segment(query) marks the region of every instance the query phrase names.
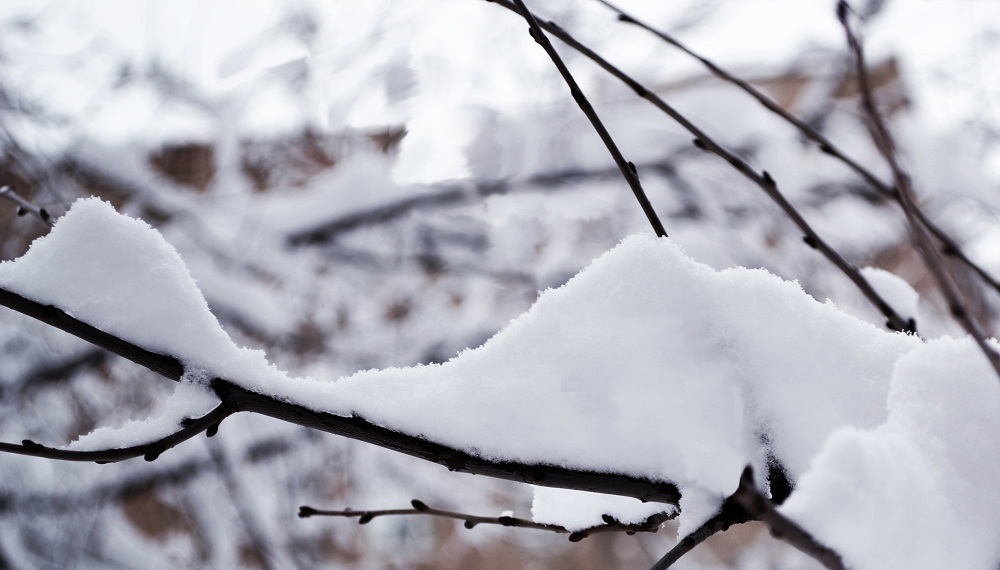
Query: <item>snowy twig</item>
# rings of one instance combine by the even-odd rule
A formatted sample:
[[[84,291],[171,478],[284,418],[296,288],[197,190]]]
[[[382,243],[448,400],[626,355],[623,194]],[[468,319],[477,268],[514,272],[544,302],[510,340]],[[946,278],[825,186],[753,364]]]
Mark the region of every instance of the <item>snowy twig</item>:
[[[8,185],[0,186],[0,197],[4,198],[12,202],[18,206],[17,212],[18,216],[30,213],[50,227],[53,225],[49,212],[44,208],[36,206],[23,198]]]
[[[571,531],[561,525],[540,523],[507,515],[496,517],[486,517],[449,511],[433,508],[418,500],[412,500],[412,509],[398,509],[357,511],[349,509],[340,511],[332,510],[321,510],[306,506],[300,507],[298,516],[304,518],[315,516],[326,516],[358,518],[359,524],[366,524],[375,518],[381,516],[424,515],[463,520],[465,528],[471,529],[480,524],[498,525],[508,527],[526,528],[549,531],[561,534],[569,534],[570,542],[577,542],[593,534],[605,532],[623,532],[627,534],[634,534],[638,532],[657,532],[661,524],[673,518],[677,513],[660,513],[652,515],[640,523],[629,524],[623,523],[607,515],[603,516],[604,524],[575,531]]]
[[[165,451],[203,432],[210,437],[214,435],[220,422],[235,411],[231,406],[223,403],[201,417],[183,421],[181,429],[163,438],[143,444],[121,448],[86,451],[81,451],[47,447],[30,440],[24,440],[21,445],[0,442],[0,452],[11,453],[67,461],[91,461],[99,463],[111,463],[143,456],[146,461],[153,461]]]
[[[765,171],[758,173],[745,161],[718,143],[665,101],[633,78],[578,41],[574,37],[552,22],[538,21],[538,25],[593,61],[603,69],[635,91],[637,95],[651,103],[695,136],[694,143],[697,147],[718,156],[759,187],[775,202],[804,234],[804,243],[819,251],[855,284],[861,292],[887,319],[886,326],[892,330],[915,332],[916,323],[911,319],[904,319],[875,290],[854,266],[823,240],[779,190],[776,181]],[[509,0],[486,0],[519,13],[519,9]]]
[[[530,34],[533,38],[546,52],[567,84],[574,99],[589,120],[609,151],[622,174],[628,183],[657,236],[664,238],[667,234],[663,226],[644,191],[639,180],[636,167],[633,163],[626,161],[616,144],[566,66],[532,14],[521,0],[514,0],[516,9],[529,24]]]
[[[800,526],[777,511],[772,503],[755,485],[752,469],[748,466],[742,474],[739,486],[731,499],[744,509],[751,520],[760,521],[768,527],[772,535],[814,558],[829,570],[846,570],[839,554],[833,550],[819,542]]]
[[[896,190],[896,196],[906,215],[912,240],[945,299],[951,313],[978,345],[1000,377],[1000,355],[987,343],[986,336],[968,309],[925,228],[920,222],[916,212],[916,200],[911,178],[900,163],[895,141],[875,103],[864,57],[863,48],[849,21],[850,6],[842,0],[837,4],[837,15],[845,31],[848,44],[854,55],[863,109],[868,118],[867,124],[873,141],[892,171]]]
[[[236,411],[256,413],[305,427],[347,437],[403,453],[444,466],[450,470],[545,486],[632,497],[642,500],[677,505],[681,494],[676,485],[666,481],[653,481],[643,477],[563,467],[555,465],[497,460],[482,457],[420,437],[394,431],[356,415],[348,417],[317,411],[267,395],[247,390],[228,380],[217,378],[211,381],[211,388],[227,407],[226,414]],[[180,380],[184,367],[177,358],[152,352],[80,321],[54,307],[40,304],[0,287],[0,304],[53,326],[110,351],[175,381]],[[16,449],[0,448],[0,452],[17,452],[22,447],[12,446]],[[44,454],[52,459],[73,459]]]
[[[794,127],[807,139],[815,143],[821,151],[837,159],[857,174],[884,196],[896,199],[896,190],[850,156],[814,127],[783,108],[775,101],[746,81],[734,75],[703,56],[693,51],[674,37],[638,19],[605,0],[596,0],[618,14],[618,20],[637,26],[651,33],[700,62],[712,73],[719,78],[733,84],[755,99],[768,110],[781,118]],[[915,207],[914,212],[919,220],[941,243],[941,252],[946,255],[953,256],[964,264],[995,290],[1000,291],[1000,282],[966,255],[956,241],[939,226],[929,219],[920,208]]]

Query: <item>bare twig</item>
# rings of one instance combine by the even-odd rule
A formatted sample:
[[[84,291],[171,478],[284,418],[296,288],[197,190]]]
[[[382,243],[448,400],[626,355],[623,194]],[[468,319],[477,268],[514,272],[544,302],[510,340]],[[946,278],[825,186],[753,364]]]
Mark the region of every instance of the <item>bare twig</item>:
[[[0,197],[4,198],[12,202],[18,206],[17,212],[18,216],[30,213],[50,227],[53,225],[49,212],[44,208],[36,206],[22,197],[14,190],[9,186],[0,186]]]
[[[650,90],[577,40],[553,22],[536,21],[537,25],[560,39],[632,89],[640,96],[669,116],[686,130],[695,136],[694,143],[697,147],[718,156],[759,187],[775,202],[804,234],[804,242],[820,252],[849,278],[861,292],[887,319],[886,326],[892,330],[915,332],[916,324],[912,319],[904,319],[875,290],[854,266],[845,259],[818,234],[779,190],[776,181],[765,171],[758,173],[745,161],[718,143],[679,112]],[[508,0],[486,0],[521,14],[521,10]]]
[[[945,299],[952,315],[975,341],[1000,377],[1000,355],[988,343],[985,335],[967,307],[931,239],[916,213],[915,198],[911,179],[900,163],[896,143],[875,103],[864,57],[863,48],[849,21],[850,6],[843,0],[837,4],[837,15],[845,31],[848,44],[854,55],[860,89],[862,106],[868,118],[867,125],[874,142],[891,169],[897,191],[896,196],[906,215],[912,240]]]
[[[153,461],[165,451],[203,432],[210,437],[214,435],[221,421],[236,411],[226,403],[222,403],[202,417],[183,421],[182,426],[178,431],[157,440],[138,445],[121,448],[86,451],[71,450],[47,447],[30,440],[23,440],[21,445],[0,442],[0,452],[4,452],[58,460],[105,463],[116,462],[143,456],[146,461]]]
[[[784,109],[775,101],[746,81],[738,77],[701,55],[693,51],[674,37],[636,18],[606,0],[596,0],[618,14],[618,19],[623,22],[635,25],[651,33],[700,62],[712,73],[719,78],[733,84],[755,99],[768,110],[795,127],[805,138],[814,142],[825,153],[839,160],[884,196],[896,199],[896,190],[850,156],[813,126]],[[915,207],[914,212],[920,221],[941,243],[941,252],[946,255],[953,256],[969,268],[991,287],[1000,292],[1000,282],[979,265],[967,257],[957,242],[940,227],[927,217],[921,209]]]
[[[566,66],[530,11],[526,7],[522,0],[514,0],[518,11],[525,19],[529,25],[531,36],[547,53],[567,84],[574,99],[587,117],[609,151],[622,174],[628,183],[657,236],[664,238],[667,234],[640,183],[635,165],[625,160],[616,144]]]
[[[621,522],[607,515],[603,517],[604,523],[580,530],[572,531],[560,525],[534,522],[530,520],[504,515],[497,517],[486,517],[438,509],[430,507],[420,500],[412,500],[412,509],[398,509],[358,511],[350,509],[344,510],[321,510],[306,506],[300,507],[298,517],[305,518],[316,516],[325,516],[358,518],[358,524],[367,524],[375,518],[382,516],[427,515],[464,521],[464,528],[471,529],[480,524],[485,524],[550,531],[561,534],[569,534],[570,542],[577,542],[593,534],[605,532],[623,532],[627,534],[634,534],[638,532],[657,532],[661,524],[675,517],[677,512],[654,514],[639,523],[630,524]]]

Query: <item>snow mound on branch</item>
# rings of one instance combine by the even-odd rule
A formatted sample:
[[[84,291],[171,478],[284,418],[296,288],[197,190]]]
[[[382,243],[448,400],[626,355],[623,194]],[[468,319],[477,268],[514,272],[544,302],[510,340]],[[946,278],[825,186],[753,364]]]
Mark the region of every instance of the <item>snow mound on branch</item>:
[[[992,479],[1000,466],[1000,385],[970,340],[924,342],[913,336],[886,332],[809,297],[800,287],[761,270],[738,268],[716,271],[687,257],[673,241],[646,236],[631,236],[560,288],[544,292],[534,306],[486,343],[440,365],[366,371],[333,382],[289,377],[269,364],[261,353],[236,347],[216,321],[175,250],[147,224],[118,214],[107,204],[93,199],[80,201],[22,259],[0,264],[0,285],[42,303],[55,305],[84,321],[150,349],[179,357],[185,366],[315,410],[344,415],[356,414],[383,426],[497,460],[547,464],[672,481],[688,495],[680,525],[683,533],[693,529],[735,488],[745,464],[762,474],[769,454],[779,459],[798,486],[783,511],[843,554],[852,568],[990,567],[1000,555],[992,530],[1000,526],[1000,499]],[[544,490],[537,501],[538,518],[573,528],[592,526],[606,513],[621,520],[638,520],[668,506],[637,506],[626,500],[564,500]],[[201,415],[213,402],[185,391],[165,408],[167,421],[145,425],[150,437],[171,418]],[[123,444],[120,431],[98,433],[77,446]]]
[[[57,221],[49,234],[34,241],[28,252],[16,260],[0,263],[0,286],[40,303],[56,306],[76,318],[151,351],[176,357],[188,368],[207,370],[217,374],[250,374],[256,382],[283,378],[282,374],[268,364],[263,353],[237,347],[220,325],[177,251],[155,230],[143,221],[117,213],[111,205],[95,197],[76,201],[69,212]]]
[[[1000,557],[1000,545],[994,532],[1000,527],[1000,494],[996,490],[996,475],[1000,467],[1000,387],[989,363],[972,340],[939,339],[899,358],[888,398],[888,419],[874,430],[847,426],[833,432],[782,511],[805,526],[821,541],[840,552],[847,567],[859,570],[890,568],[943,568],[970,569],[995,568]]]

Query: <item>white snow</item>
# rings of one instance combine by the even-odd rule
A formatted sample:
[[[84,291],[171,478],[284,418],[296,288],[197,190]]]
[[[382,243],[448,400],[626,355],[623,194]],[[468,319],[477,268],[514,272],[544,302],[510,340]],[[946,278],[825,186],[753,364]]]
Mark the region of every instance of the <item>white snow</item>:
[[[781,510],[806,526],[816,537],[841,553],[847,566],[858,570],[892,568],[994,568],[1000,558],[1000,545],[994,532],[1000,525],[1000,496],[995,489],[995,476],[1000,465],[1000,445],[995,436],[1000,426],[1000,386],[988,363],[971,340],[938,339],[902,357],[897,364],[888,399],[888,420],[874,429],[847,427],[836,430],[800,481],[800,485]]]
[[[613,496],[581,491],[543,487],[533,487],[534,497],[531,510],[532,518],[535,522],[560,525],[571,531],[576,531],[604,524],[603,515],[607,515],[624,524],[634,524],[643,522],[651,516],[660,513],[671,513],[676,510],[675,506],[655,503],[647,503],[628,497]]]
[[[910,284],[900,277],[884,269],[872,267],[865,267],[860,270],[861,274],[882,298],[900,314],[904,319],[914,318],[919,328],[921,320],[919,313],[919,294]]]
[[[483,345],[440,365],[365,371],[333,382],[289,377],[269,364],[262,353],[236,347],[217,323],[176,251],[146,223],[119,214],[98,199],[83,199],[20,259],[0,264],[1,285],[148,348],[179,357],[188,367],[315,410],[362,416],[375,423],[490,458],[628,474],[675,482],[683,490],[681,534],[696,528],[736,486],[744,465],[763,469],[767,446],[800,485],[784,511],[844,554],[854,568],[911,567],[984,568],[1000,555],[992,532],[1000,523],[1000,498],[993,490],[992,476],[1000,465],[1000,449],[994,437],[1000,427],[1000,385],[971,342],[945,339],[927,343],[916,337],[886,332],[807,296],[798,285],[757,269],[734,268],[718,271],[690,259],[672,241],[641,234],[627,239],[560,288],[544,292],[532,308]],[[607,513],[626,522],[643,518],[663,507],[545,490],[536,497],[535,517],[583,529]],[[77,448],[130,444],[184,417],[203,414],[213,399],[182,384],[161,420],[126,427],[135,437],[102,430],[76,444]],[[880,287],[889,282],[871,272]]]

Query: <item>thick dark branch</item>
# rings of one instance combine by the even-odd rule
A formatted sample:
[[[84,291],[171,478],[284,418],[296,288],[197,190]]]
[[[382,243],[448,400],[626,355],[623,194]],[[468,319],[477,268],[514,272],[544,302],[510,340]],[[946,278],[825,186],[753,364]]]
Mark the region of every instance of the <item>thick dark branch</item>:
[[[140,445],[121,448],[86,451],[69,450],[47,447],[26,439],[21,445],[0,442],[0,452],[19,454],[57,460],[105,463],[117,462],[142,456],[148,461],[152,461],[165,451],[203,432],[208,432],[209,436],[213,435],[220,422],[235,411],[224,402],[200,418],[185,420],[180,430],[160,439]]]
[[[863,48],[849,21],[849,5],[841,0],[837,8],[838,17],[845,31],[847,41],[854,55],[860,89],[862,106],[868,118],[867,125],[876,146],[890,167],[896,187],[896,196],[906,215],[912,240],[944,297],[953,316],[976,342],[1000,377],[1000,355],[987,343],[986,336],[967,307],[926,230],[920,222],[916,212],[916,200],[911,179],[900,163],[896,143],[875,103],[864,57]]]
[[[50,214],[46,209],[36,206],[23,198],[9,186],[0,186],[0,197],[9,200],[18,206],[17,215],[24,215],[30,213],[47,225],[51,227],[53,224]]]
[[[634,497],[643,500],[676,505],[681,497],[677,488],[673,483],[652,480],[628,475],[569,468],[544,464],[535,464],[484,458],[419,437],[402,433],[374,424],[359,416],[341,416],[307,409],[299,405],[277,400],[272,397],[252,392],[227,381],[216,381],[212,386],[223,400],[234,403],[241,411],[249,411],[303,426],[377,445],[444,466],[450,470],[539,485]]]
[[[525,5],[522,0],[514,0],[518,11],[529,24],[530,34],[537,43],[544,49],[569,87],[573,98],[590,121],[604,143],[629,185],[658,237],[665,237],[667,234],[640,183],[635,165],[625,159],[593,107],[581,90],[570,72],[542,30],[535,18]]]
[[[682,539],[649,570],[665,570],[670,567],[686,554],[715,534],[726,531],[732,526],[756,520],[731,496],[724,501],[719,511],[700,527]],[[789,480],[784,469],[774,457],[769,457],[768,481],[771,493],[770,501],[775,504],[780,504],[784,502],[792,491],[792,484]]]
[[[538,25],[593,61],[599,66],[634,90],[639,96],[652,104],[670,117],[695,137],[694,144],[699,148],[718,156],[764,191],[805,235],[804,240],[806,244],[818,250],[850,279],[867,299],[882,312],[887,319],[887,327],[893,330],[915,332],[916,325],[912,319],[903,319],[874,289],[855,267],[823,240],[779,190],[775,181],[766,171],[758,173],[745,161],[718,143],[660,97],[586,46],[552,22],[538,22]],[[508,0],[487,0],[513,11],[521,13],[518,7]]]
[[[715,534],[726,531],[732,526],[745,523],[754,520],[731,496],[722,505],[719,512],[694,531],[682,539],[668,552],[649,569],[652,570],[665,570],[669,568],[689,552]]]
[[[184,372],[183,365],[175,358],[152,352],[100,330],[74,318],[56,307],[41,304],[0,287],[0,304],[21,313],[80,338],[145,367],[172,380],[179,381]]]
[[[839,554],[821,543],[800,526],[777,511],[769,499],[755,487],[752,469],[748,466],[743,473],[737,490],[730,498],[744,509],[750,520],[756,520],[766,524],[772,535],[814,558],[829,570],[846,570]]]
[[[537,174],[520,180],[491,180],[452,184],[435,184],[432,192],[407,198],[388,204],[377,206],[333,219],[319,225],[289,234],[286,240],[290,246],[301,246],[329,242],[340,234],[360,227],[392,221],[419,209],[442,208],[492,196],[506,194],[515,189],[524,187],[551,188],[569,187],[570,183],[583,180],[606,178],[612,175],[619,175],[619,169],[574,169]],[[660,172],[673,172],[673,168],[668,159],[638,165],[638,169]]]
[[[896,199],[896,190],[852,158],[813,126],[797,117],[783,108],[775,101],[746,81],[734,75],[703,56],[693,51],[674,37],[653,27],[620,9],[606,0],[596,0],[617,13],[620,21],[635,25],[651,33],[700,62],[712,73],[719,78],[733,84],[755,99],[768,110],[792,125],[807,139],[812,141],[825,153],[839,160],[884,196]],[[985,282],[996,290],[1000,292],[1000,282],[979,265],[967,257],[956,241],[941,228],[927,217],[921,209],[914,207],[914,212],[920,221],[941,243],[941,253],[953,256],[972,270]]]
[[[375,518],[381,516],[427,515],[464,521],[465,528],[471,529],[480,524],[498,525],[507,527],[526,528],[549,531],[561,534],[569,534],[570,542],[577,542],[593,534],[605,532],[623,532],[629,534],[640,532],[656,532],[662,523],[675,517],[677,512],[653,514],[642,522],[631,524],[623,523],[607,515],[603,517],[605,523],[576,531],[572,531],[560,525],[534,522],[530,520],[504,515],[497,517],[487,517],[467,514],[433,508],[418,500],[412,500],[412,509],[369,510],[365,511],[345,510],[321,510],[306,506],[300,507],[298,517],[326,516],[358,518],[359,524],[366,524]]]
[[[226,379],[214,379],[211,384],[213,390],[227,407],[226,413],[237,411],[253,412],[305,427],[319,430],[373,444],[445,466],[450,470],[539,485],[634,497],[643,500],[677,505],[680,497],[679,489],[672,483],[617,473],[609,473],[550,465],[488,459],[441,444],[374,424],[359,416],[341,416],[309,409],[303,406],[247,390]],[[0,287],[0,304],[57,327],[95,345],[105,348],[173,380],[179,380],[184,371],[179,359],[151,352],[86,324],[53,307],[42,305]],[[4,451],[19,452],[14,449],[0,448],[0,452]],[[24,446],[12,446],[19,450]]]

